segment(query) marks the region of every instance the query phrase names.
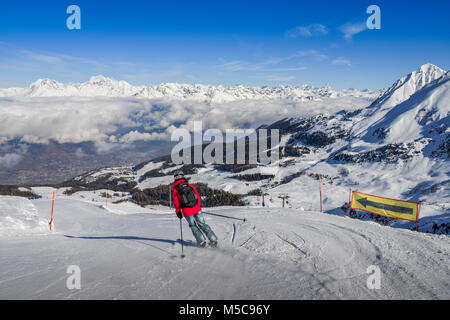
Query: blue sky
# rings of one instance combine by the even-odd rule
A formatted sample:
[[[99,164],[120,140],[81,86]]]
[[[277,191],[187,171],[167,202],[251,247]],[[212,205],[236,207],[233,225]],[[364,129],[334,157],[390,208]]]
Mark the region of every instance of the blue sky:
[[[25,86],[39,78],[50,78],[65,82],[86,82],[90,76],[99,74],[127,81],[133,84],[155,84],[163,82],[198,83],[229,86],[236,84],[264,86],[312,84],[319,87],[328,83],[338,89],[350,87],[376,89],[388,86],[394,81],[428,61],[448,71],[450,52],[450,1],[443,0],[421,1],[404,0],[378,1],[282,1],[151,1],[1,1],[0,6],[0,87]],[[367,6],[377,4],[381,10],[381,30],[367,30],[364,23],[370,15],[366,13]],[[69,30],[66,26],[67,6],[77,4],[81,10],[81,30]]]

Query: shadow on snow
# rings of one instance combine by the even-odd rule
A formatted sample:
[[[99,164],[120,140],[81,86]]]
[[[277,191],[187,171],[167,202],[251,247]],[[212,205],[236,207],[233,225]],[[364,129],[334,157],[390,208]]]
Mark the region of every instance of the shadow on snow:
[[[147,241],[166,243],[173,245],[177,243],[181,244],[181,239],[172,240],[168,239],[151,238],[134,236],[80,236],[64,235],[64,237],[74,239],[98,240],[130,240],[138,242],[147,245],[171,255],[173,255],[173,252],[168,251],[161,248],[151,244]],[[189,247],[194,247],[196,246],[194,242],[190,240],[183,240],[183,245]]]

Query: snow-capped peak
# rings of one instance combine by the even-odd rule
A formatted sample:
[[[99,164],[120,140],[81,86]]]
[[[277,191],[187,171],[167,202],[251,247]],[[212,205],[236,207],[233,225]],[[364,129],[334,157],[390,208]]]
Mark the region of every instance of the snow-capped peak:
[[[56,93],[63,91],[61,90],[64,90],[64,86],[60,83],[54,80],[46,78],[42,78],[37,80],[28,87],[29,88],[24,89],[24,94],[30,96],[44,96],[51,92],[55,95],[61,95]]]
[[[116,81],[116,80],[112,78],[108,78],[101,75],[96,75],[98,76],[92,76],[89,80],[88,82],[94,84],[104,84],[106,82],[112,82]]]
[[[99,75],[91,77],[88,81],[81,83],[63,83],[50,79],[40,79],[31,84],[28,88],[18,89],[0,89],[0,96],[25,96],[29,97],[40,96],[50,97],[55,96],[76,96],[91,97],[95,96],[118,97],[165,98],[185,99],[214,102],[227,102],[248,99],[261,99],[276,100],[281,99],[299,101],[320,100],[324,98],[332,98],[346,96],[350,96],[367,99],[367,101],[371,101],[378,95],[380,91],[359,90],[355,89],[338,91],[332,89],[329,84],[321,88],[317,88],[307,84],[300,86],[254,87],[242,85],[235,85],[230,87],[195,84],[165,83],[148,86],[134,86],[125,81]]]
[[[37,80],[28,87],[32,88],[36,88],[49,87],[57,87],[59,83],[57,81],[47,78],[41,78]]]
[[[372,103],[372,107],[383,105],[383,108],[390,108],[406,100],[416,92],[437,79],[441,78],[446,72],[442,69],[430,63],[425,63],[421,67],[398,80],[390,87],[378,98]]]
[[[450,84],[449,73],[431,64],[427,63],[415,71],[402,78],[395,83],[361,115],[361,120],[353,126],[352,133],[368,143],[396,143],[410,141],[418,141],[424,138],[431,139],[437,143],[448,138],[442,134],[448,130],[448,122],[450,111]]]
[[[424,64],[415,72],[421,71],[420,72],[427,74],[431,74],[437,72],[441,73],[444,72],[444,73],[446,72],[442,69],[436,66],[435,65],[428,62]]]

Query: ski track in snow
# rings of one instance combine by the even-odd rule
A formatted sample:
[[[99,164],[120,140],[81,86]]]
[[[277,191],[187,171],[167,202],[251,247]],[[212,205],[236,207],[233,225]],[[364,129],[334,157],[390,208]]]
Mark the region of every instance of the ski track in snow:
[[[235,217],[247,217],[247,223],[208,215],[206,219],[219,238],[219,248],[198,249],[187,224],[183,220],[184,252],[186,257],[181,259],[180,233],[178,219],[165,207],[158,213],[134,212],[115,214],[113,204],[106,210],[96,204],[60,195],[55,204],[55,231],[37,234],[17,230],[16,235],[9,232],[0,237],[0,299],[450,299],[449,270],[449,237],[421,233],[381,226],[375,223],[320,213],[278,208],[214,208],[215,212]],[[66,289],[68,265],[78,265],[81,270],[81,290]],[[377,265],[381,271],[381,290],[367,289],[367,267]],[[45,198],[31,201],[40,219],[48,220],[50,202]]]

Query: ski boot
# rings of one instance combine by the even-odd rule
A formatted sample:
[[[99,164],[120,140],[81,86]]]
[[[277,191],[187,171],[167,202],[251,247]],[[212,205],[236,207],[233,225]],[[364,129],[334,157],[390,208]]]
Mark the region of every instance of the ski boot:
[[[209,243],[210,247],[215,248],[218,246],[218,241],[212,241]]]
[[[207,242],[205,241],[203,241],[200,243],[196,245],[201,248],[205,248],[207,244]]]

